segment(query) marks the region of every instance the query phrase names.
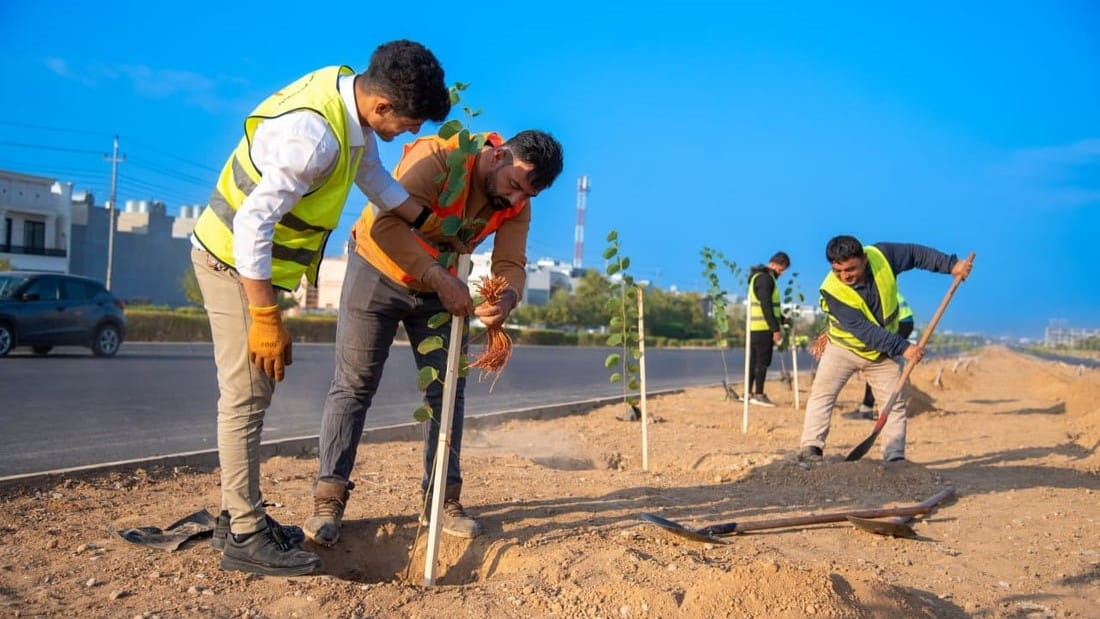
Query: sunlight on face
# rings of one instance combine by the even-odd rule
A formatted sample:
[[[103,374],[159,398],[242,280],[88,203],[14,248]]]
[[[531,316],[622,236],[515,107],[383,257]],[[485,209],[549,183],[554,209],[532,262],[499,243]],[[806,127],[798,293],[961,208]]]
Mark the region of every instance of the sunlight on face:
[[[846,285],[853,286],[861,282],[865,271],[866,259],[863,257],[854,257],[843,261],[831,263],[831,267],[834,274]]]
[[[538,195],[539,191],[534,189],[529,180],[529,173],[534,169],[534,165],[511,157],[511,160],[500,164],[491,174],[486,189],[486,193],[493,208],[499,210],[515,206],[523,201]]]

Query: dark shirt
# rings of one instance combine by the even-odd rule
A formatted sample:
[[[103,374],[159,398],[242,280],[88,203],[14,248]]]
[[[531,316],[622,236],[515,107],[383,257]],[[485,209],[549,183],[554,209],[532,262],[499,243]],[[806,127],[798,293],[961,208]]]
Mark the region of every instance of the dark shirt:
[[[753,286],[754,293],[760,304],[763,315],[771,333],[780,332],[780,326],[773,309],[772,296],[775,286],[777,276],[776,272],[763,264],[752,268],[750,276],[760,273],[761,277],[756,277]]]
[[[869,321],[860,310],[844,304],[822,289],[821,294],[827,305],[830,313],[838,320],[841,328],[850,333],[870,348],[890,357],[900,356],[908,347],[909,342],[895,333],[891,333],[882,326],[884,319],[880,297],[868,262],[862,283],[852,287],[868,306],[877,323]],[[875,247],[882,251],[895,276],[905,271],[919,269],[942,273],[949,273],[958,260],[955,254],[948,255],[928,247],[915,244],[889,243],[874,243]]]

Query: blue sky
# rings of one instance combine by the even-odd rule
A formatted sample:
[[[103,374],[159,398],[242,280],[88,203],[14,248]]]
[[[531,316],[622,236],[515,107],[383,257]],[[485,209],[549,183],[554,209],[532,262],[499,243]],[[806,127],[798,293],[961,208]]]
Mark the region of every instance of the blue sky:
[[[566,167],[557,184],[536,199],[528,256],[572,259],[577,176],[590,175],[584,265],[600,267],[606,231],[617,229],[635,275],[665,288],[704,289],[698,251],[709,244],[743,265],[764,261],[778,248],[790,253],[804,290],[813,290],[827,271],[823,245],[836,234],[853,234],[865,241],[917,241],[949,252],[978,254],[974,275],[956,296],[941,329],[1038,336],[1050,318],[1066,319],[1071,326],[1100,327],[1100,280],[1096,275],[1100,198],[1100,7],[1091,2],[875,3],[541,3],[479,6],[429,2],[405,4],[390,14],[379,3],[351,4],[331,21],[300,4],[268,3],[254,12],[232,3],[0,2],[0,22],[5,23],[0,71],[7,95],[0,100],[0,168],[59,177],[106,199],[110,167],[102,158],[117,132],[128,160],[120,166],[120,199],[162,199],[174,213],[181,204],[204,203],[220,166],[238,139],[243,116],[266,95],[307,71],[336,63],[362,70],[376,44],[396,38],[418,39],[437,53],[451,81],[471,82],[466,101],[485,110],[473,128],[511,134],[528,127],[550,130],[566,147]],[[950,282],[942,276],[912,271],[900,279],[921,320],[929,318]],[[341,239],[363,204],[356,192],[346,208]],[[391,169],[400,151],[397,143],[383,147],[383,160]]]

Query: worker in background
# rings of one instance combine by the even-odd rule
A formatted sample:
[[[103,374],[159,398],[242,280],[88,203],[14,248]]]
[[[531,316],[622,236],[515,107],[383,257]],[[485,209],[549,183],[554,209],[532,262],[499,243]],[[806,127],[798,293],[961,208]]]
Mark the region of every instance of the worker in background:
[[[772,360],[774,346],[782,341],[782,323],[785,319],[782,314],[777,280],[790,265],[790,258],[785,252],[779,251],[772,256],[767,265],[759,265],[752,267],[749,278],[750,310],[750,334],[749,338],[750,358],[749,403],[767,407],[776,406],[764,392],[766,376]]]

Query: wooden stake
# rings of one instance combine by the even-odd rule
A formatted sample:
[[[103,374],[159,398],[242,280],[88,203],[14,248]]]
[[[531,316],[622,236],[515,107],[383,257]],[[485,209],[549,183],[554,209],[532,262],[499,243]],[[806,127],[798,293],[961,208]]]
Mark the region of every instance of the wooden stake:
[[[798,376],[797,347],[795,341],[793,319],[789,333],[789,344],[792,355],[792,361],[794,401],[794,406],[796,410],[800,410],[800,398]]]
[[[744,333],[745,345],[744,378],[743,405],[742,432],[746,434],[748,430],[749,416],[750,378],[750,354],[751,300],[752,290],[750,285],[745,304],[745,329]]]
[[[643,289],[640,285],[637,289],[638,316],[639,350],[640,403],[641,411],[642,460],[643,471],[648,471],[648,426],[645,359],[645,341]]]
[[[435,582],[444,498],[451,445],[451,432],[459,374],[459,365],[465,320],[461,317],[452,315],[450,337],[444,379],[442,402],[439,423],[439,432],[434,465],[432,497],[423,583],[425,587],[433,586]],[[471,259],[469,255],[463,254],[458,257],[457,274],[458,279],[465,282],[469,275]]]

